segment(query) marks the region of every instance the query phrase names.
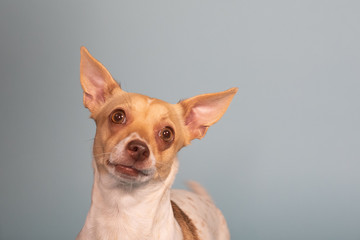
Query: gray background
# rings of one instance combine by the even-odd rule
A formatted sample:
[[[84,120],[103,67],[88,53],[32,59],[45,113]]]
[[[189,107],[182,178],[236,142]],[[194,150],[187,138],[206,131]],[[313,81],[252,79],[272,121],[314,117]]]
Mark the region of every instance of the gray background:
[[[142,93],[174,103],[181,99],[203,93],[220,91],[236,86],[240,89],[224,118],[209,130],[207,136],[179,152],[181,164],[175,187],[184,187],[184,181],[191,179],[198,181],[206,187],[227,218],[233,239],[260,240],[278,239],[337,240],[360,239],[360,96],[360,1],[327,1],[313,0],[291,1],[104,1],[0,1],[0,239],[74,239],[84,222],[89,206],[92,181],[91,146],[95,127],[82,103],[82,92],[79,82],[79,49],[82,44],[106,66],[127,91]]]

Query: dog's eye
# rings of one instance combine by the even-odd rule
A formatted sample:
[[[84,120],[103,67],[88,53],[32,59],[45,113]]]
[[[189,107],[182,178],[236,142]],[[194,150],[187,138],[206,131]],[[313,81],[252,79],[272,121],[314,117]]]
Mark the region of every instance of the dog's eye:
[[[166,142],[170,142],[174,140],[174,132],[172,128],[170,127],[166,127],[164,128],[159,132],[159,136],[162,140]]]
[[[111,121],[116,124],[124,124],[126,121],[126,116],[124,111],[120,109],[116,110],[111,114]]]

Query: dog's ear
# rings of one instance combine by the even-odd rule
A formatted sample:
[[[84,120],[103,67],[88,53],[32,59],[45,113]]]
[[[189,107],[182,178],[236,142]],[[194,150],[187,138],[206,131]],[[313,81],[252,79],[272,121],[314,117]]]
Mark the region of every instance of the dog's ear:
[[[84,92],[83,99],[84,106],[90,110],[93,114],[106,100],[112,93],[116,89],[121,89],[118,83],[113,79],[111,75],[105,67],[90,54],[86,48],[82,46],[80,52],[81,52],[80,67],[80,81]]]
[[[189,134],[189,141],[190,141],[196,138],[200,139],[204,137],[209,127],[218,121],[223,115],[226,111],[234,96],[238,90],[238,88],[232,88],[222,92],[207,94],[200,95],[184,100],[179,103],[183,108],[185,124],[188,130]]]

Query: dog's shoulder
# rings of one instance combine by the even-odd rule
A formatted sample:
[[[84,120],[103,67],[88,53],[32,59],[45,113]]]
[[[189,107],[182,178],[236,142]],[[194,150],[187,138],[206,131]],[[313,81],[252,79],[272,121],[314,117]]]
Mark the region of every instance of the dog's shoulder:
[[[199,238],[197,239],[205,239],[212,240],[210,239],[223,240],[230,239],[230,237],[225,218],[223,216],[220,210],[215,206],[208,194],[202,194],[202,192],[194,192],[183,190],[175,189],[171,189],[171,198],[172,204],[176,204],[176,205],[189,219],[193,225],[197,234]],[[173,206],[174,216],[176,213]],[[193,187],[190,188],[194,189]]]
[[[172,208],[174,216],[180,227],[182,231],[183,237],[184,240],[199,240],[197,229],[190,218],[189,217],[174,201],[171,201]]]

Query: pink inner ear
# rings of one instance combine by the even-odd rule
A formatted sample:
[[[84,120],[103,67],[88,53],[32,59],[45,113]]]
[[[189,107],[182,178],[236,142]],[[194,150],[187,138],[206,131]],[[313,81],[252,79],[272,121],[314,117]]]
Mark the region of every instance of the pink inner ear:
[[[105,77],[103,73],[99,68],[98,66],[94,66],[91,62],[88,62],[88,63],[84,69],[82,69],[83,73],[87,80],[86,85],[86,94],[91,96],[91,98],[85,97],[91,100],[101,101],[103,102],[105,98],[104,94],[105,80],[106,82]]]
[[[190,134],[189,138],[191,140],[195,138],[202,138],[205,134],[208,128],[215,123],[220,119],[227,109],[233,97],[237,91],[237,88],[233,88],[226,91],[216,93],[199,95],[181,102],[180,103],[185,111],[185,124]]]
[[[185,123],[188,127],[191,132],[196,136],[202,136],[205,134],[208,127],[218,120],[219,116],[223,113],[219,112],[222,108],[222,104],[221,101],[214,101],[201,105],[195,106],[192,108],[185,121]]]
[[[208,121],[209,121],[208,117],[212,115],[212,111],[211,107],[207,106],[196,106],[192,108],[190,113],[187,118],[185,124],[188,125],[190,125],[189,124],[198,126],[203,125]]]
[[[224,102],[226,102],[221,100],[223,99],[216,99],[218,100],[208,101],[195,105],[191,110],[191,111],[186,120],[186,125],[189,123],[197,123],[197,125],[207,126],[211,125],[218,120],[218,118],[223,114],[223,110]]]
[[[185,121],[185,123],[188,127],[188,128],[193,134],[194,135],[198,135],[200,136],[204,134],[206,130],[206,127],[202,125],[205,119],[203,119],[203,113],[205,113],[208,111],[207,108],[197,107],[192,109],[191,110],[188,116]]]

